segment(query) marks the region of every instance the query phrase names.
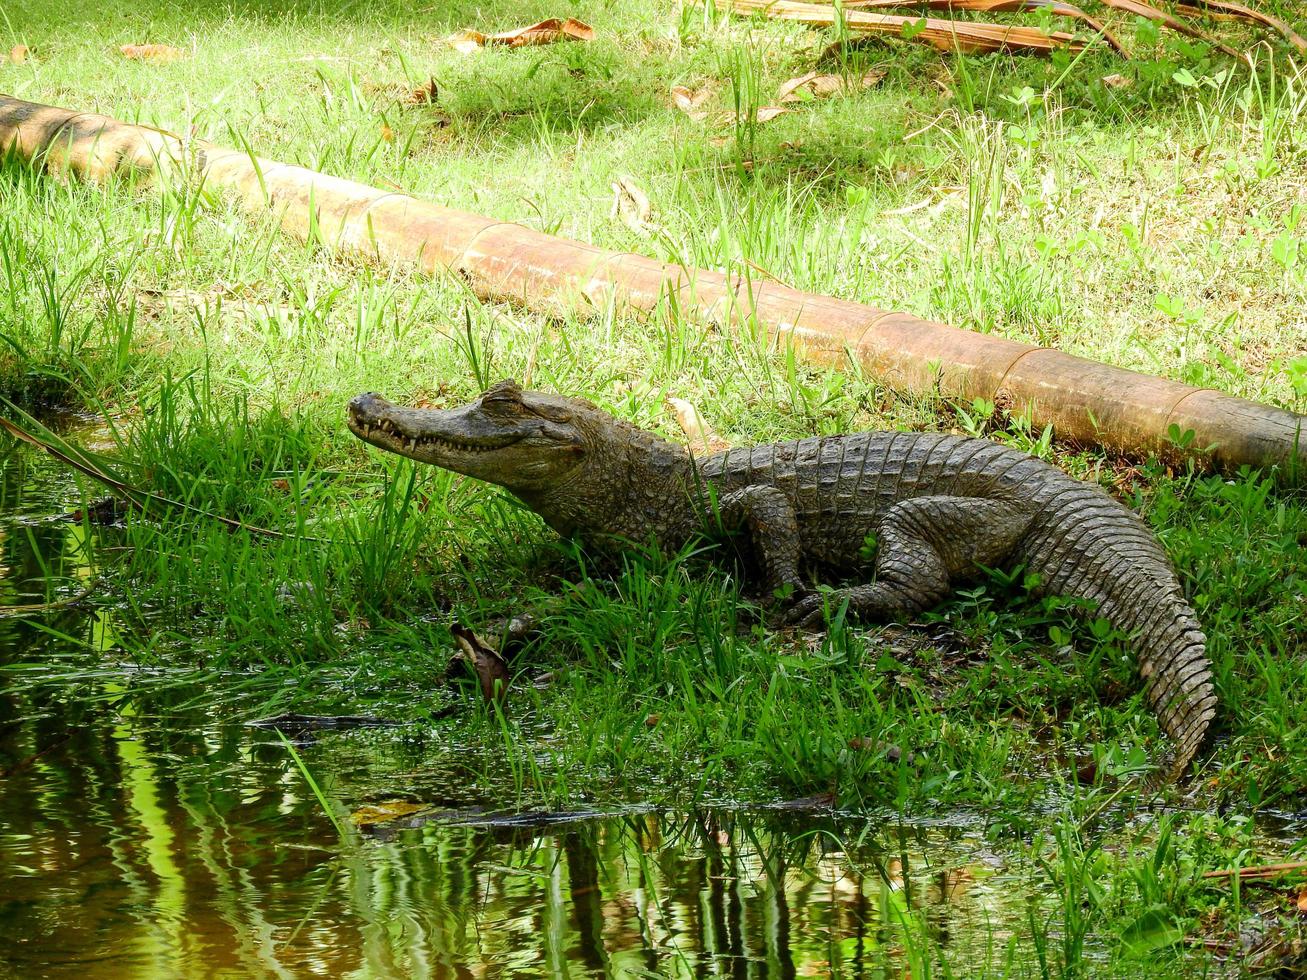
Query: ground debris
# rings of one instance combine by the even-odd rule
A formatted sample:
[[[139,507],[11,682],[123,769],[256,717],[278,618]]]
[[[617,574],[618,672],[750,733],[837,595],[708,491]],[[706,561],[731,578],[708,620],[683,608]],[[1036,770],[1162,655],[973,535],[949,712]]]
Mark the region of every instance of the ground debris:
[[[611,216],[638,234],[648,237],[662,230],[653,220],[653,206],[647,195],[630,176],[619,176],[611,185],[614,195]]]
[[[543,45],[564,41],[589,41],[594,39],[595,31],[587,24],[570,17],[565,19],[552,18],[524,27],[489,35],[471,29],[458,32],[449,39],[450,44],[458,51],[469,53],[488,46],[522,47]]]
[[[167,45],[150,43],[151,44],[123,44],[119,49],[122,56],[130,60],[136,60],[159,64],[166,64],[187,58],[187,53],[181,49]]]
[[[695,121],[705,121],[710,113],[702,107],[711,96],[711,91],[706,88],[695,90],[680,85],[671,87],[670,92],[675,106]]]
[[[478,678],[483,701],[488,704],[505,702],[512,675],[505,661],[493,646],[469,628],[456,624],[450,628],[460,649],[460,656],[471,664]]]
[[[882,69],[873,69],[865,73],[858,79],[852,80],[837,74],[828,74],[812,71],[783,83],[777,92],[777,101],[781,103],[800,102],[829,97],[839,94],[850,94],[859,90],[876,86],[885,78],[886,72]]]

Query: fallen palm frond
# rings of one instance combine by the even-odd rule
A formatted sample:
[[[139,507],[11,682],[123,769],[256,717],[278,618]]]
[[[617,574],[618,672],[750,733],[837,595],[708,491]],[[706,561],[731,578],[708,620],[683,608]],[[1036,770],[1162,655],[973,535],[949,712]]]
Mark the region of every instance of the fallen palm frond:
[[[1078,7],[1056,0],[847,0],[841,5],[846,9],[895,9],[910,8],[947,11],[964,11],[986,13],[1005,13],[1039,9],[1047,9],[1058,15],[1081,21],[1096,33],[1102,36],[1106,43],[1119,53],[1128,57],[1126,50],[1109,30],[1097,20]]]
[[[308,541],[321,541],[321,539],[299,536],[246,524],[235,519],[217,515],[198,507],[132,485],[110,473],[92,455],[69,444],[42,426],[41,438],[4,417],[0,417],[0,428],[16,439],[40,449],[59,461],[88,477],[108,487],[137,509],[145,510],[150,503],[172,509],[181,510],[216,521],[233,530],[242,530],[258,536],[281,539],[297,538]],[[29,422],[40,425],[28,417]]]
[[[739,13],[764,12],[767,16],[821,26],[832,25],[840,21],[852,32],[887,35],[901,34],[944,50],[961,50],[967,53],[987,53],[999,50],[1042,54],[1061,46],[1077,51],[1085,46],[1064,32],[1045,33],[1034,28],[903,15],[874,14],[871,10],[913,10],[946,12],[1011,13],[1043,9],[1085,24],[1123,57],[1130,57],[1126,49],[1105,25],[1079,7],[1061,0],[844,0],[838,14],[833,6],[782,0],[717,0],[718,5]],[[1231,0],[1188,0],[1177,5],[1178,11],[1193,16],[1208,16],[1250,22],[1276,30],[1301,53],[1307,54],[1307,40],[1283,20]],[[1153,21],[1163,27],[1209,44],[1231,57],[1241,57],[1238,51],[1176,16],[1144,0],[1099,0],[1104,6]]]
[[[999,52],[1047,54],[1059,49],[1077,52],[1086,48],[1085,43],[1064,32],[1047,33],[1032,27],[976,22],[959,22],[936,18],[872,13],[790,0],[716,0],[717,8],[743,14],[761,13],[772,19],[788,20],[815,26],[831,26],[839,22],[852,32],[902,37],[906,28],[911,40],[932,45],[941,51],[980,54]]]
[[[1145,18],[1177,32],[1212,45],[1226,54],[1236,58],[1240,57],[1239,52],[1228,45],[1217,41],[1186,22],[1179,19],[1168,13],[1140,0],[1099,0],[1106,6]]]
[[[1196,15],[1207,15],[1245,21],[1262,25],[1277,31],[1301,53],[1307,54],[1307,40],[1286,23],[1278,18],[1243,5],[1225,0],[1189,0],[1178,7],[1183,11]]]

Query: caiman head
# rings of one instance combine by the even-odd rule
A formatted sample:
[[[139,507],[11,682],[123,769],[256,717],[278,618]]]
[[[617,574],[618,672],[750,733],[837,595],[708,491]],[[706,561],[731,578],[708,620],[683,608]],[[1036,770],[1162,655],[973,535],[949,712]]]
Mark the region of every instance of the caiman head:
[[[382,449],[502,486],[518,496],[560,533],[645,539],[655,523],[669,524],[671,513],[689,512],[688,498],[678,499],[675,489],[693,464],[686,450],[612,416],[584,400],[522,389],[509,379],[493,386],[476,400],[460,408],[444,410],[397,407],[377,394],[358,395],[349,404],[349,427],[356,436]]]
[[[584,464],[596,441],[603,438],[604,421],[610,427],[615,421],[598,409],[567,397],[523,390],[508,379],[488,389],[479,399],[459,408],[447,410],[398,407],[376,393],[360,394],[349,403],[349,427],[356,436],[381,449],[528,494],[559,486]]]

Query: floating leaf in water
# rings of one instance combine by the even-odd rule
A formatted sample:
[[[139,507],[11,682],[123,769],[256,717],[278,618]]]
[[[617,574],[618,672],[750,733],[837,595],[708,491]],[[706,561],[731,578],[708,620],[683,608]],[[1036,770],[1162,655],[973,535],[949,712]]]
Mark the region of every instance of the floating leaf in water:
[[[428,808],[425,804],[418,804],[403,800],[389,800],[374,804],[364,805],[351,814],[351,821],[355,826],[362,827],[384,823],[422,811]]]
[[[1148,908],[1123,930],[1121,937],[1122,944],[1133,954],[1140,954],[1175,945],[1183,940],[1184,932],[1179,925],[1173,912],[1166,905],[1155,905]]]

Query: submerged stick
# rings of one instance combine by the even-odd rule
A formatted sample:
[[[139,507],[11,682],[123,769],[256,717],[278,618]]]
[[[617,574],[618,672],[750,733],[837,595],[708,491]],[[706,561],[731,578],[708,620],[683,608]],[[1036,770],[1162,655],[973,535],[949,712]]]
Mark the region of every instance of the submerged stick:
[[[1307,861],[1295,861],[1284,863],[1214,870],[1203,873],[1201,877],[1207,879],[1238,877],[1242,879],[1278,876],[1295,871],[1307,872]]]
[[[234,150],[186,141],[157,130],[0,96],[0,147],[53,172],[95,180],[130,171],[158,180],[189,179],[227,190],[247,211],[274,213],[286,233],[375,261],[412,267],[432,275],[457,274],[482,298],[509,301],[548,314],[585,315],[608,308],[646,313],[669,302],[678,313],[728,329],[746,326],[818,363],[853,364],[892,389],[960,400],[984,399],[1043,425],[1052,424],[1059,437],[1131,453],[1178,449],[1175,433],[1201,461],[1225,468],[1280,466],[1292,482],[1302,478],[1304,415],[997,336],[967,331],[857,302],[802,291],[748,274],[722,273],[599,248],[485,216],[460,211]]]

